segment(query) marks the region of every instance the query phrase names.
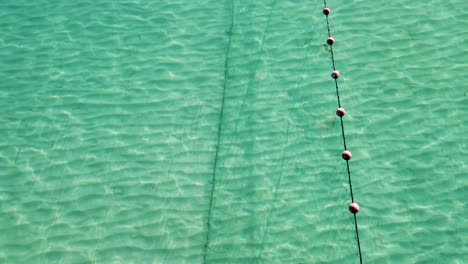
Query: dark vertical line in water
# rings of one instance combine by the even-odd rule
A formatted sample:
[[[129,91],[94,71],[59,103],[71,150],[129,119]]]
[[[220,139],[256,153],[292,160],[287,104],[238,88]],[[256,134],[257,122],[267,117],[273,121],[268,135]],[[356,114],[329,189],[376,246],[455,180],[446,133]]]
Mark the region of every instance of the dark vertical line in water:
[[[229,78],[229,61],[231,46],[233,30],[234,20],[234,0],[231,0],[231,22],[229,30],[227,31],[228,41],[225,50],[224,74],[223,91],[222,93],[221,108],[219,116],[217,135],[217,141],[215,149],[215,155],[212,173],[211,186],[209,205],[208,212],[207,220],[206,224],[207,228],[206,236],[203,253],[203,263],[206,263],[207,251],[209,245],[210,239],[211,223],[213,200],[216,183],[216,178],[217,166],[220,144],[221,135],[225,101],[226,88],[228,84]]]
[[[350,161],[346,160],[347,169],[348,177],[349,186],[351,199],[352,203],[354,203],[354,198],[352,188],[352,184],[350,172],[349,166],[349,162]]]
[[[237,117],[239,117],[241,113],[243,108],[245,107],[246,101],[252,87],[255,83],[255,77],[258,69],[258,65],[261,60],[263,52],[264,52],[264,46],[266,38],[269,32],[271,20],[273,12],[275,9],[277,1],[273,0],[271,5],[266,24],[264,30],[263,28],[263,33],[260,47],[257,53],[258,53],[257,57],[254,62],[253,65],[254,65],[253,76],[249,81],[246,90],[244,94],[242,103],[237,114]],[[236,123],[236,130],[238,125]],[[239,118],[236,119],[239,120]]]
[[[357,217],[355,213],[354,216],[354,220],[356,233],[356,237],[358,248],[358,250],[360,261],[361,264],[363,263],[362,258],[360,243],[359,234],[358,230]]]
[[[278,194],[281,183],[283,178],[284,164],[286,156],[286,152],[289,144],[290,123],[289,119],[289,115],[288,113],[286,136],[281,162],[280,173],[277,182],[276,181],[274,192],[273,199],[271,207],[269,211],[269,215],[267,219],[265,230],[264,234],[262,239],[261,246],[259,253],[256,259],[256,263],[259,263],[264,249],[265,241],[266,243],[266,238],[269,233],[269,231],[273,215],[273,211],[275,210],[278,200]]]
[[[21,147],[17,152],[17,153],[14,164],[16,164],[20,154],[22,150]]]
[[[355,231],[357,243],[359,259],[361,264],[363,263],[362,259],[361,248],[360,244],[358,228],[357,219],[356,213],[353,213],[354,217]],[[350,173],[349,162],[350,161],[346,160],[348,179],[349,186],[351,199],[352,203],[354,203],[354,197],[352,187],[351,175]],[[342,136],[343,141],[344,149],[347,150],[347,148],[344,129],[343,119],[344,118],[340,117]],[[336,77],[335,81],[335,85],[337,98],[338,107],[341,107],[341,104],[340,100],[338,82]],[[332,45],[330,45],[331,58],[332,62],[332,66],[334,71],[336,70],[336,66],[335,61],[333,49]],[[328,37],[331,37],[331,32],[330,28],[329,15],[326,15],[326,21],[327,25]],[[328,7],[327,6],[327,2],[328,1],[324,0],[324,8]]]
[[[342,137],[343,141],[344,149],[347,150],[347,148],[345,136],[344,129],[344,125],[342,117],[340,117],[340,121],[342,133]],[[349,172],[349,167],[348,170]],[[339,107],[341,107],[340,105]]]
[[[281,160],[281,165],[280,174],[276,183],[274,192],[274,196],[265,227],[265,230],[260,247],[259,253],[256,259],[256,263],[261,263],[261,259],[262,255],[265,245],[267,236],[269,233],[271,222],[273,218],[273,212],[276,206],[278,199],[278,194],[283,178],[284,164],[289,143],[289,139],[291,122],[291,115],[296,108],[293,106],[289,108],[287,122],[286,137]],[[297,78],[296,83],[293,88],[294,92],[292,99],[292,103],[294,103],[299,89],[297,88],[303,78],[307,62],[304,62],[301,68],[299,78]],[[305,59],[308,55],[307,49],[305,49]]]

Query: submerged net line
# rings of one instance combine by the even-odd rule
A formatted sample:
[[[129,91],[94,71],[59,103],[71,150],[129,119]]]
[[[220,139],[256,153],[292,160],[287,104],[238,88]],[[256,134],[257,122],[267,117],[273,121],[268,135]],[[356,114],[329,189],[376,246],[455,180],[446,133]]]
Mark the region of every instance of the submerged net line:
[[[211,186],[206,226],[207,226],[206,236],[203,251],[203,263],[206,263],[207,251],[209,247],[211,226],[212,211],[214,194],[216,183],[217,162],[218,162],[220,144],[221,140],[222,122],[223,121],[226,92],[226,88],[228,84],[229,78],[229,68],[228,70],[232,38],[234,22],[234,0],[231,0],[231,8],[230,15],[231,23],[227,34],[228,40],[225,49],[224,76],[223,88],[222,92],[221,105],[219,116],[217,132],[217,140],[215,148],[215,154],[213,167],[212,172],[212,177],[210,181]]]
[[[358,254],[359,258],[361,264],[363,263],[362,259],[361,248],[359,237],[357,218],[356,213],[353,213],[354,219],[355,232],[358,250]],[[354,197],[353,193],[351,176],[349,164],[349,160],[346,158],[346,163],[348,178],[349,187],[351,199],[351,202],[354,203]],[[339,115],[340,119],[342,136],[344,149],[347,152],[347,148],[344,128],[343,117],[342,115]],[[339,94],[338,77],[333,77],[335,81],[335,86],[337,99],[338,107],[341,108],[341,103]],[[334,73],[336,71],[336,67],[333,49],[333,45],[329,43],[330,47],[331,59]],[[331,38],[331,34],[329,18],[328,13],[325,15],[326,19],[328,33],[328,37]],[[324,8],[328,7],[326,0],[323,0]]]
[[[277,180],[274,186],[273,197],[271,206],[269,210],[268,217],[265,225],[265,229],[260,248],[259,252],[256,258],[256,263],[261,263],[262,256],[263,252],[266,242],[267,236],[269,235],[271,223],[273,218],[273,213],[277,206],[279,192],[284,175],[284,167],[286,156],[287,151],[289,146],[289,142],[290,128],[292,123],[291,118],[292,113],[297,109],[293,106],[291,106],[288,111],[287,120],[286,133],[284,145],[282,155],[281,161],[280,172]],[[300,68],[300,73],[293,87],[294,92],[292,96],[292,102],[295,102],[297,95],[299,91],[297,88],[304,78],[306,70],[307,61],[305,61]],[[305,58],[309,52],[306,50]]]

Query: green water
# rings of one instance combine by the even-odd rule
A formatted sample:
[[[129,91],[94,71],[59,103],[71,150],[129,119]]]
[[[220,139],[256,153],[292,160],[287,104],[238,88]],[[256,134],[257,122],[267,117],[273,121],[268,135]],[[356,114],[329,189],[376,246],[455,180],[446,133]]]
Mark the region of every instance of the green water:
[[[105,1],[10,0],[0,2],[0,222],[0,263],[204,263],[272,263],[358,263],[353,217],[346,209],[350,201],[345,162],[339,157],[343,147],[339,122],[334,113],[337,106],[329,51],[323,46],[327,33],[322,1],[221,1],[207,0]],[[331,31],[337,42],[334,46],[342,103],[348,112],[344,119],[348,148],[354,153],[350,164],[355,200],[362,206],[358,219],[364,263],[464,263],[468,259],[467,160],[468,103],[466,94],[468,1],[363,1],[329,0]],[[207,225],[213,176],[215,180],[207,248]]]

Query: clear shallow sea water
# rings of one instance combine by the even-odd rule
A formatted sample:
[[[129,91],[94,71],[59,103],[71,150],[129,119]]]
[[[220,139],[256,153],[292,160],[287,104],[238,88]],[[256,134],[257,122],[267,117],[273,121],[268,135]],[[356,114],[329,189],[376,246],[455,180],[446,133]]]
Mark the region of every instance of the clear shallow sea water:
[[[327,33],[322,1],[163,1],[21,1],[0,2],[0,185],[0,263],[204,263],[255,263],[358,263],[352,215],[347,212],[349,196],[345,163],[341,159],[342,143],[339,122],[334,113],[337,106],[329,52],[324,45]],[[364,263],[465,263],[468,258],[467,185],[467,41],[468,1],[328,1],[337,67],[342,74],[339,80],[342,104],[348,111],[344,119],[348,148],[354,153],[350,165],[355,198],[362,208],[358,218]],[[215,174],[208,246],[205,250],[213,170]]]

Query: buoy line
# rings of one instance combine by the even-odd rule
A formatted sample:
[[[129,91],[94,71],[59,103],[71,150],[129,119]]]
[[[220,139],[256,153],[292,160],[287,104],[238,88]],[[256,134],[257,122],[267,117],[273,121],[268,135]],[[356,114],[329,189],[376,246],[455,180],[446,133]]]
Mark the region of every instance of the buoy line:
[[[355,202],[352,188],[352,184],[350,171],[349,166],[349,161],[352,156],[351,152],[347,148],[345,134],[344,129],[343,118],[346,112],[344,108],[341,106],[338,83],[337,79],[340,77],[340,73],[336,69],[333,50],[333,45],[335,41],[331,34],[329,19],[329,15],[331,11],[327,6],[326,0],[324,0],[324,6],[323,13],[326,17],[328,36],[326,43],[330,46],[330,50],[333,70],[331,76],[335,82],[336,93],[338,105],[338,109],[336,111],[337,116],[340,118],[342,136],[343,140],[344,150],[342,153],[342,157],[346,162],[351,200],[349,207],[349,211],[353,214],[354,218],[355,231],[358,250],[359,259],[361,264],[363,263],[362,258],[358,227],[356,214],[358,213],[360,209],[359,205]]]

